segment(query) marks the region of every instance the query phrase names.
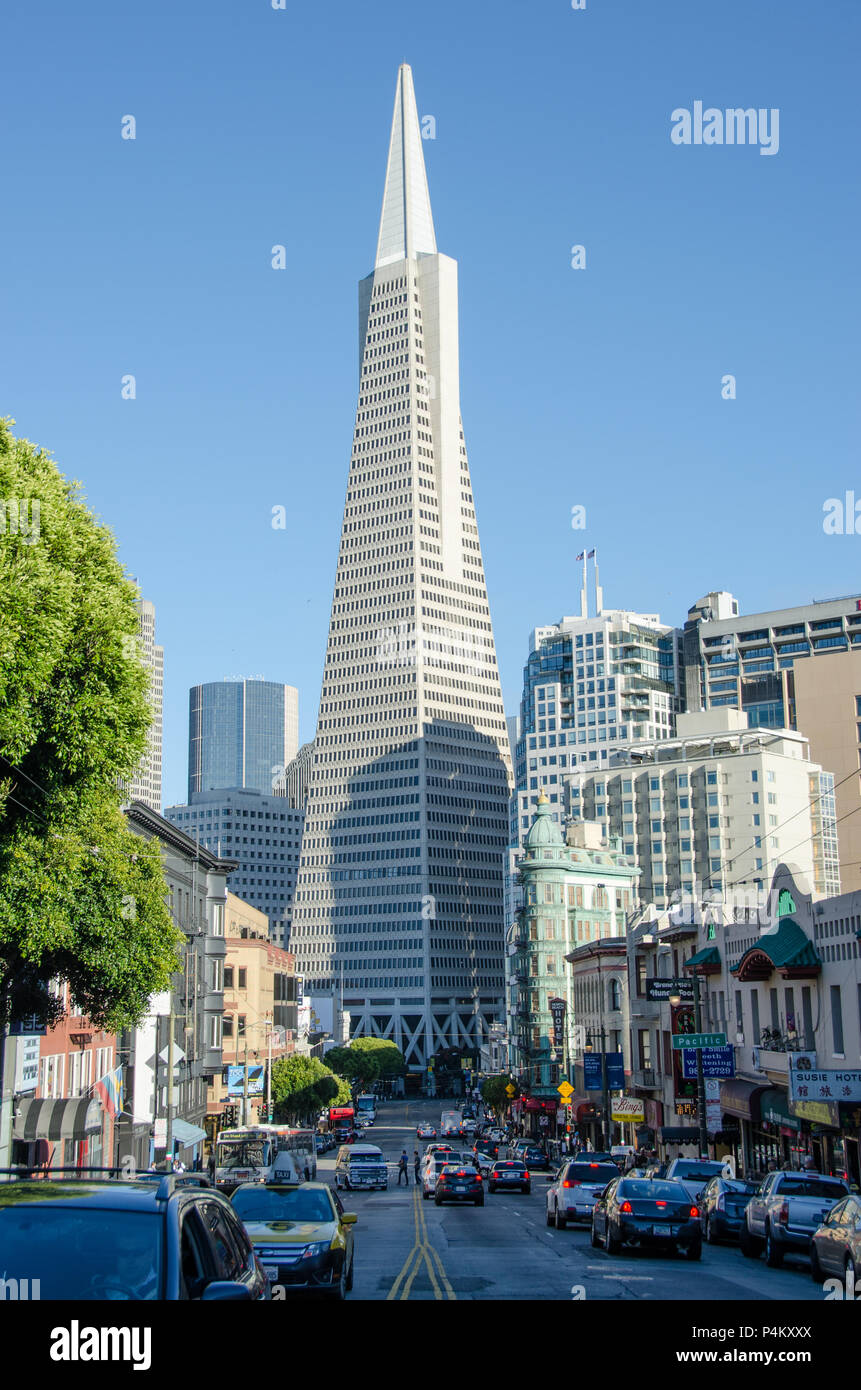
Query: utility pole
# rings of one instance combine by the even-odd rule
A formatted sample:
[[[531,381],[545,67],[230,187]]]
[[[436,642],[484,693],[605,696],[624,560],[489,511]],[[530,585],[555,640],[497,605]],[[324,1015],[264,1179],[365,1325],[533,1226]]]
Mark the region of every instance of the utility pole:
[[[174,1015],[171,1000],[171,1007],[169,1015],[168,1060],[167,1095],[167,1146],[166,1157],[171,1164],[174,1156],[173,1145],[174,1078]]]
[[[271,1025],[267,1025],[267,1035],[268,1053],[266,1087],[266,1123],[272,1123],[271,1092],[272,1050],[272,1029]]]
[[[244,1035],[244,1066],[243,1089],[242,1123],[246,1127],[248,1123],[248,1057],[247,1026]]]
[[[696,1051],[697,1075],[697,1105],[700,1158],[708,1158],[708,1142],[702,1048],[698,1047]],[[698,1034],[702,1032],[698,966],[693,966],[694,1007],[695,1013],[695,1030]]]

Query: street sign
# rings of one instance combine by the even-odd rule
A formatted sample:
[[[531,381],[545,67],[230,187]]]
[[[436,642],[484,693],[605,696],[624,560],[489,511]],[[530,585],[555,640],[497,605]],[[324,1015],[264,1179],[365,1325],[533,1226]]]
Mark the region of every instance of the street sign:
[[[692,979],[662,979],[654,977],[646,977],[646,999],[653,1001],[667,1001],[671,994],[678,994],[682,1001],[689,1002],[694,1000],[694,985]]]
[[[861,1070],[830,1070],[791,1070],[790,1075],[790,1098],[795,1101],[802,1100],[834,1102],[856,1105],[861,1101]]]
[[[700,1049],[702,1057],[703,1076],[707,1078],[731,1078],[735,1076],[734,1048],[730,1045],[723,1047],[710,1047]],[[697,1076],[697,1049],[686,1046],[682,1051],[683,1075],[685,1080],[695,1080]]]
[[[509,1083],[506,1088],[506,1093],[512,1098],[516,1093],[516,1088]]]
[[[574,1093],[574,1089],[566,1079],[557,1088],[557,1090],[563,1097],[566,1103],[569,1097]]]
[[[672,1037],[673,1050],[713,1048],[721,1048],[726,1046],[727,1041],[725,1033],[683,1034],[677,1034]]]

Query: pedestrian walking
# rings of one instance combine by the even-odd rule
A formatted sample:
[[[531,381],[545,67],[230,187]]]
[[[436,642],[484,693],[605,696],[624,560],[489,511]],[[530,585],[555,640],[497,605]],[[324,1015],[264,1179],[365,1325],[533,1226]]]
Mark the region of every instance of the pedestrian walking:
[[[415,1148],[413,1159],[415,1179],[415,1184],[419,1186],[420,1180],[420,1158],[419,1151]]]
[[[400,1186],[402,1177],[408,1187],[408,1154],[404,1148],[400,1157],[398,1165],[398,1186]]]

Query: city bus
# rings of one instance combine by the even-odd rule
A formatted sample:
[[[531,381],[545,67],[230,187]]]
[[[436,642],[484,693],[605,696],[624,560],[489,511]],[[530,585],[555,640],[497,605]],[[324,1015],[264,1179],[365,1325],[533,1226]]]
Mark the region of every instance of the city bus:
[[[356,1122],[360,1125],[373,1125],[376,1120],[376,1096],[370,1092],[358,1095],[355,1102]]]
[[[217,1135],[215,1149],[215,1181],[217,1187],[229,1192],[241,1183],[254,1182],[265,1183],[314,1181],[317,1173],[317,1157],[314,1131],[309,1129],[294,1129],[284,1126],[263,1124],[223,1130]]]

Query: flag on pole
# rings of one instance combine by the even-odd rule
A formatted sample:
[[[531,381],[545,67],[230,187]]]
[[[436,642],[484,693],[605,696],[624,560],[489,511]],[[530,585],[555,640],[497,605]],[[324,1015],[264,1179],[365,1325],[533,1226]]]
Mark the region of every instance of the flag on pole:
[[[592,549],[587,553],[586,557],[587,559],[596,557],[596,550]]]
[[[581,552],[575,556],[575,563],[586,559],[585,552]]]
[[[95,1095],[99,1097],[106,1112],[114,1119],[122,1108],[123,1093],[122,1076],[122,1066],[119,1065],[94,1084],[93,1089]]]

